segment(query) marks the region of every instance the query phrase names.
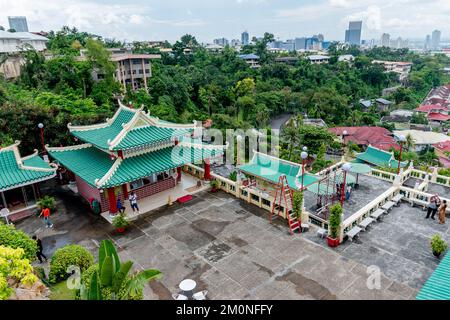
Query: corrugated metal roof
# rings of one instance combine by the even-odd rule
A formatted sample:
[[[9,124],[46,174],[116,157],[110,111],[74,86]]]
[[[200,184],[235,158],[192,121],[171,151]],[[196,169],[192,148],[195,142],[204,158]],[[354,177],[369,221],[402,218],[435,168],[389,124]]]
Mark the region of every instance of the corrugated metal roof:
[[[447,253],[431,276],[427,281],[420,291],[416,298],[418,300],[450,300],[450,254],[448,251]]]

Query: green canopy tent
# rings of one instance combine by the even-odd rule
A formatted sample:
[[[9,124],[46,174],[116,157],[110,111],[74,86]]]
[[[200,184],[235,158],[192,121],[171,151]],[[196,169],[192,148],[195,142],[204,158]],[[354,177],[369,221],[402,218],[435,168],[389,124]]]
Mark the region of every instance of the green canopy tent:
[[[349,172],[356,174],[356,181],[355,186],[359,185],[358,184],[359,173],[360,174],[366,174],[371,172],[372,170],[372,168],[368,165],[361,163],[352,163],[351,166],[351,168]]]

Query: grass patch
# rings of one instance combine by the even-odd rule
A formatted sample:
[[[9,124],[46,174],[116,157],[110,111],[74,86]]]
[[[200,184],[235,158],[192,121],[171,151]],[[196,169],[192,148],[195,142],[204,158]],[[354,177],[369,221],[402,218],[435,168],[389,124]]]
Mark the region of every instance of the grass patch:
[[[66,281],[62,281],[50,287],[51,292],[50,297],[51,300],[75,300],[76,296],[76,290],[72,289],[68,289],[67,286]]]

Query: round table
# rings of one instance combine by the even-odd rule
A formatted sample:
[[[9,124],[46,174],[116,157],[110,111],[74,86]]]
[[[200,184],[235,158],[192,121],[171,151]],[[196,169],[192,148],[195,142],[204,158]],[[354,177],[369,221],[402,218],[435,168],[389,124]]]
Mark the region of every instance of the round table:
[[[191,298],[193,294],[193,290],[194,290],[196,286],[196,282],[194,280],[190,279],[185,279],[179,284],[179,288],[184,292],[187,297]]]

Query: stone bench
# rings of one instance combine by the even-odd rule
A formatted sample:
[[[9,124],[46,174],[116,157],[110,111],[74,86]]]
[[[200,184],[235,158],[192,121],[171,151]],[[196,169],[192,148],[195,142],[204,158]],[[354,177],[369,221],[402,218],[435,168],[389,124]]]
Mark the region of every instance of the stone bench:
[[[347,233],[348,238],[352,241],[353,241],[353,239],[363,230],[360,227],[356,226],[354,227],[349,231]]]

